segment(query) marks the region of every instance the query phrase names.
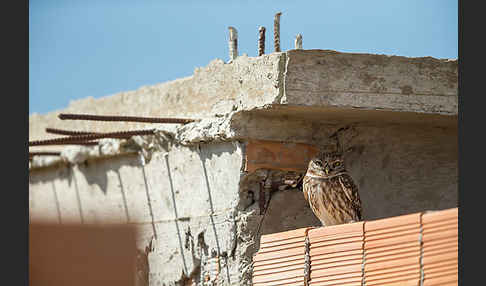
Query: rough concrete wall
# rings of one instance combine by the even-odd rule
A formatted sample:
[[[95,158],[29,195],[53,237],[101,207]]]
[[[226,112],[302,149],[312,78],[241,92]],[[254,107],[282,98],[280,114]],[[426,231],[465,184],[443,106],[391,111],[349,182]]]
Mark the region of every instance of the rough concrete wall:
[[[345,165],[358,186],[363,205],[363,213],[364,219],[369,220],[400,215],[427,210],[433,210],[457,207],[458,182],[458,154],[457,127],[453,126],[403,125],[398,124],[362,125],[353,125],[341,135],[342,141],[346,148],[352,148],[345,156]],[[310,212],[307,204],[299,190],[294,189],[275,193],[269,205],[269,209],[262,228],[263,234],[292,229],[299,223],[284,225],[293,219],[303,222],[302,227],[319,224]],[[304,132],[298,136],[304,137],[303,143],[315,144],[326,143],[326,138],[340,127],[323,125],[308,134]],[[259,186],[253,185],[250,189],[257,190]],[[284,136],[289,136],[288,132],[282,132]],[[263,129],[266,125],[260,120]],[[286,137],[292,141],[293,137]],[[301,131],[306,129],[302,126]]]
[[[258,250],[260,235],[310,226],[319,226],[319,222],[312,213],[299,189],[264,190],[266,208],[260,209],[260,182],[281,177],[284,172],[260,170],[248,175],[241,172],[244,161],[244,145],[233,142],[171,147],[167,157],[163,151],[154,152],[145,166],[138,155],[123,155],[102,159],[95,159],[72,166],[61,165],[31,170],[30,178],[30,213],[32,217],[47,217],[54,221],[94,223],[104,221],[133,223],[139,225],[140,280],[147,279],[151,285],[171,285],[215,279],[219,285],[250,285],[252,255]],[[426,210],[457,207],[457,130],[456,126],[413,125],[399,124],[363,125],[355,124],[342,135],[343,143],[354,149],[346,155],[346,165],[359,188],[363,204],[364,219],[374,219]],[[311,124],[299,137],[304,143],[319,144],[340,126]],[[292,129],[280,128],[280,135],[290,140],[305,121],[295,121]],[[266,129],[275,124],[275,119],[268,121],[260,118],[260,128]],[[148,268],[144,277],[143,267]]]
[[[458,179],[458,166],[457,129],[425,126],[402,126],[398,125],[383,127],[356,127],[357,135],[352,141],[351,146],[355,146],[356,152],[348,154],[347,163],[348,167],[359,187],[363,205],[364,219],[374,219],[417,212],[430,209],[441,209],[457,207]]]
[[[40,219],[58,223],[127,223],[136,225],[139,232],[138,236],[137,285],[202,285],[202,281],[209,281],[209,285],[251,285],[252,257],[259,247],[259,236],[263,234],[317,224],[317,220],[303,203],[302,195],[297,189],[272,193],[271,208],[265,215],[260,209],[259,183],[275,171],[262,170],[250,175],[253,179],[247,180],[242,174],[244,146],[236,142],[195,145],[191,147],[171,145],[166,152],[156,151],[147,163],[139,154],[127,154],[102,158],[89,158],[76,164],[59,164],[48,167],[32,169],[29,178],[29,213],[32,220]],[[273,208],[288,204],[289,195],[299,203],[279,215],[272,213]],[[279,216],[278,223],[271,223]],[[275,174],[276,179],[282,174]]]
[[[239,273],[238,269],[239,259],[235,254],[236,240],[236,211],[239,200],[238,186],[241,166],[241,149],[237,143],[226,143],[200,146],[200,148],[174,147],[167,153],[157,152],[145,166],[138,155],[119,156],[108,159],[87,162],[77,165],[33,170],[30,175],[30,214],[32,219],[45,219],[62,223],[72,222],[95,223],[129,223],[138,225],[140,233],[138,240],[142,264],[148,264],[147,274],[151,285],[173,285],[176,281],[183,283],[188,276],[198,282],[208,267],[202,267],[209,259],[218,255],[231,260],[221,268],[219,279],[238,281]],[[141,282],[145,279],[142,271]]]

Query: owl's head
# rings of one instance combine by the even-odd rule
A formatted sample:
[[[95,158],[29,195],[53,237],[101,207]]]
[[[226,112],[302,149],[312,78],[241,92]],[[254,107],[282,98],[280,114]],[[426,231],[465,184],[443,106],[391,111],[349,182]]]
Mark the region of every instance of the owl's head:
[[[310,161],[308,166],[307,173],[308,175],[325,178],[331,177],[340,173],[345,172],[344,160],[341,152],[320,152]]]

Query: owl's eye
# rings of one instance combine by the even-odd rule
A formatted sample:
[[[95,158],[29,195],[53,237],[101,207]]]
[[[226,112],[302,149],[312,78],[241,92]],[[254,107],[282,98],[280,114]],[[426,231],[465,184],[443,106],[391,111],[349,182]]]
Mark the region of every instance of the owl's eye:
[[[333,167],[339,167],[341,164],[341,162],[337,161],[339,162],[335,162],[333,165]]]
[[[317,166],[322,167],[322,162],[320,161],[316,161],[318,160],[314,161],[314,162]]]

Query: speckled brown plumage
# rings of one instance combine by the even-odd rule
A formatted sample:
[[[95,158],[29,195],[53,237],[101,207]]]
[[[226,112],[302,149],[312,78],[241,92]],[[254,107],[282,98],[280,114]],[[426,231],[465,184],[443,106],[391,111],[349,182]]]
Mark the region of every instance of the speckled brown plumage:
[[[320,153],[315,158],[310,161],[309,166],[303,181],[303,191],[305,199],[308,201],[312,210],[325,227],[326,226],[354,222],[362,220],[362,212],[361,203],[357,187],[350,176],[345,169],[343,158],[340,153]]]

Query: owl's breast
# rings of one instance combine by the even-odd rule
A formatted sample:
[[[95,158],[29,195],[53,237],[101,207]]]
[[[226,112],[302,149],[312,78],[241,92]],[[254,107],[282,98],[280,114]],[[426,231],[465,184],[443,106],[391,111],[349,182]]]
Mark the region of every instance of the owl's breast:
[[[319,192],[328,190],[334,188],[340,187],[339,179],[338,177],[328,178],[317,178],[313,177],[305,176],[303,181],[303,185],[307,188],[309,192],[313,191],[314,192]]]
[[[342,176],[335,176],[337,177],[325,178],[320,178],[306,177],[304,181],[304,191],[307,193],[309,205],[318,218],[323,222],[323,225],[334,225],[348,222],[352,220],[358,221],[360,218],[360,206],[359,197],[356,190],[352,188],[348,188],[343,182]]]

